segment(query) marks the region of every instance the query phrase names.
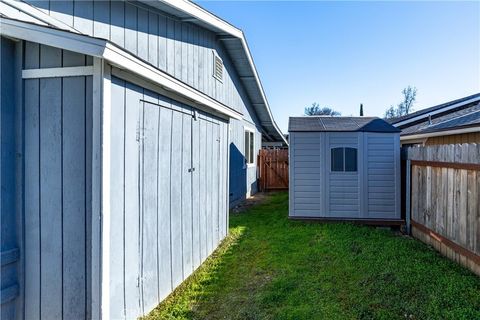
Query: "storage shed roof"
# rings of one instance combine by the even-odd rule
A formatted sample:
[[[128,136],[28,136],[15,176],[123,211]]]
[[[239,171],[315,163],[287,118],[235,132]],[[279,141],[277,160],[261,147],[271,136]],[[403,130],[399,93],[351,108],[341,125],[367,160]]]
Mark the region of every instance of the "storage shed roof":
[[[343,117],[321,116],[305,116],[301,117],[289,117],[289,132],[317,132],[321,131],[328,132],[339,132],[343,131],[348,132],[400,132],[399,128],[396,128],[384,120],[376,117]]]

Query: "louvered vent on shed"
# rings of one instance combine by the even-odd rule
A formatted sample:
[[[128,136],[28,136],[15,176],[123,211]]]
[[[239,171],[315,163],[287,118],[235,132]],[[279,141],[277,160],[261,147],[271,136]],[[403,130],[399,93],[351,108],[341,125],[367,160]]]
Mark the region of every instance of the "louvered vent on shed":
[[[214,57],[214,65],[213,76],[217,79],[221,81],[223,80],[223,62],[222,60],[218,55],[214,53],[213,55]]]

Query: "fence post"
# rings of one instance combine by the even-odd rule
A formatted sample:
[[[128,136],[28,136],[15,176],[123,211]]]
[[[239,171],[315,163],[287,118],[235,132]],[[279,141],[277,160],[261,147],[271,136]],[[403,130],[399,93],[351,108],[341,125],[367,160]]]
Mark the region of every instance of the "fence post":
[[[406,208],[405,206],[406,212],[405,218],[406,220],[406,231],[409,236],[411,233],[411,160],[407,158],[406,163],[406,179],[405,183],[406,187]]]
[[[263,175],[262,160],[262,149],[260,149],[257,157],[258,179],[258,188],[261,193],[263,190],[263,183],[262,179]]]

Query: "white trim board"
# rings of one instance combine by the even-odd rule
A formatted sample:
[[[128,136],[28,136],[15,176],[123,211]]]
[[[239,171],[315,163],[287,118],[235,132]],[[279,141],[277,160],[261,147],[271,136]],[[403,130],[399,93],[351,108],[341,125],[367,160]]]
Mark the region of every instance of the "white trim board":
[[[465,105],[479,101],[480,101],[480,97],[476,97],[468,100],[453,104],[430,112],[426,112],[414,117],[392,124],[393,126],[398,127],[402,126],[406,124],[420,120],[426,118],[430,115],[431,116],[451,110],[459,107]]]
[[[168,90],[172,91],[193,101],[198,104],[204,105],[230,117],[240,120],[242,119],[242,114],[226,106],[205,94],[191,87],[179,80],[169,75],[146,63],[110,43],[107,43],[103,57],[113,65],[119,67],[120,69],[127,70],[144,78]]]
[[[424,138],[422,139],[405,140],[401,140],[400,142],[402,146],[406,144],[418,144],[425,145],[425,144],[428,139],[429,138]]]
[[[94,69],[92,95],[93,100],[91,118],[91,132],[90,143],[91,149],[90,160],[91,164],[89,173],[91,178],[91,225],[91,244],[90,248],[91,258],[91,273],[89,278],[91,289],[91,319],[101,319],[102,293],[101,282],[102,284],[102,246],[101,240],[102,238],[101,230],[102,216],[102,179],[103,175],[102,170],[102,114],[104,77],[103,60],[95,57],[93,60]]]
[[[445,136],[459,134],[469,133],[480,132],[480,126],[476,126],[478,127],[473,127],[458,129],[441,131],[426,133],[415,134],[400,136],[401,143],[402,142],[413,140],[427,138],[441,136]]]
[[[176,10],[183,12],[192,18],[183,19],[183,20],[192,22],[198,20],[210,26],[219,31],[222,31],[237,38],[243,37],[242,31],[234,26],[225,21],[199,6],[189,1],[185,0],[162,0],[157,3],[163,3]],[[151,6],[156,7],[161,10],[163,7],[157,7],[155,1],[147,0],[139,1]]]
[[[101,205],[101,277],[102,284],[101,289],[101,319],[110,319],[110,239],[111,233],[110,229],[111,221],[111,192],[110,188],[111,184],[111,175],[110,171],[111,157],[111,120],[112,116],[111,91],[111,68],[107,63],[102,63],[101,68],[103,77],[101,86],[103,93],[102,107],[101,142],[101,157],[102,165],[101,192],[102,196]]]
[[[0,12],[4,15],[8,17],[15,17],[23,21],[40,24],[41,25],[48,25],[39,19],[33,17],[29,14],[25,13],[17,8],[13,5],[10,5],[8,0],[4,0],[0,2]]]
[[[6,36],[26,40],[64,49],[107,60],[112,65],[141,77],[168,90],[176,92],[177,94],[224,115],[240,120],[242,119],[242,113],[234,110],[203,93],[168,74],[143,61],[132,54],[110,43],[109,41],[73,33],[9,19],[5,18],[0,18],[1,29],[0,34]]]
[[[139,1],[143,2],[149,6],[156,7],[162,10],[165,5],[189,16],[180,20],[186,21],[199,22],[200,26],[205,27],[215,32],[220,35],[219,39],[223,41],[239,41],[245,55],[246,61],[245,62],[251,70],[257,88],[263,102],[259,104],[261,109],[265,109],[272,127],[278,134],[281,140],[288,146],[288,143],[274,119],[256,68],[245,37],[242,31],[229,23],[192,2],[185,0],[172,0],[150,1]],[[37,24],[45,23],[59,29],[67,30],[73,33],[81,34],[79,31],[50,16],[34,7],[20,1],[8,0],[2,0],[23,13],[30,16],[34,19],[38,20]],[[10,17],[21,21],[19,15]]]
[[[19,16],[13,14],[12,18],[20,18],[20,15],[24,16],[25,15],[30,16],[30,20],[39,20],[36,23],[48,25],[53,26],[60,29],[80,34],[79,31],[56,19],[52,17],[46,13],[27,3],[21,1],[15,0],[2,0],[2,2],[6,4],[12,8],[14,8],[19,11],[18,14]],[[25,19],[17,19],[19,20],[23,20]]]
[[[28,69],[22,70],[22,78],[25,79],[46,78],[63,77],[88,76],[93,75],[94,71],[93,66],[79,66],[75,67],[64,67],[54,68],[32,69]]]
[[[175,92],[167,89],[145,79],[131,73],[123,70],[116,67],[111,67],[111,75],[118,78],[129,82],[137,85],[141,87],[152,91],[169,98],[185,104],[189,106],[209,113],[219,117],[225,120],[230,118],[224,114],[211,109],[212,108],[206,108],[205,106],[187,98],[179,95]]]

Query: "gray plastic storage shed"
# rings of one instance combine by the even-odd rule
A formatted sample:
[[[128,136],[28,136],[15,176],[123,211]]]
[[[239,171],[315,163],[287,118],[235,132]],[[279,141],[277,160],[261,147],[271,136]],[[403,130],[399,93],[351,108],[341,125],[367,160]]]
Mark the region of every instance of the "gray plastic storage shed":
[[[400,222],[400,196],[400,155],[399,130],[381,119],[365,117],[331,117],[310,116],[306,117],[291,117],[289,121],[290,196],[289,211],[289,218],[339,220],[363,220],[367,222]]]

